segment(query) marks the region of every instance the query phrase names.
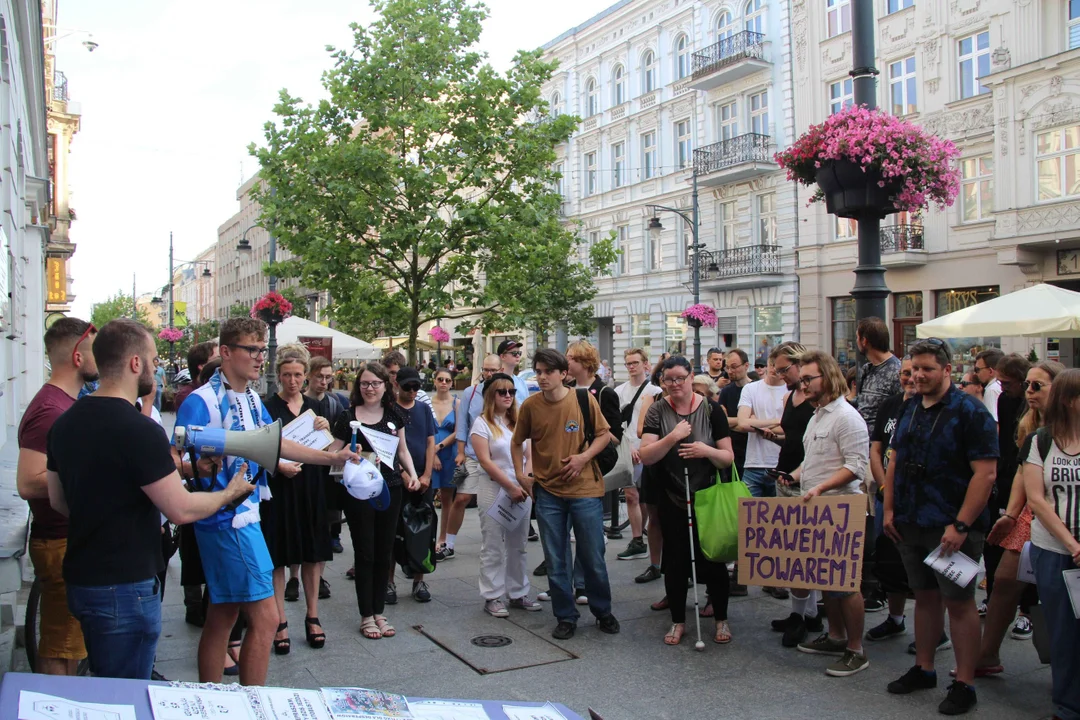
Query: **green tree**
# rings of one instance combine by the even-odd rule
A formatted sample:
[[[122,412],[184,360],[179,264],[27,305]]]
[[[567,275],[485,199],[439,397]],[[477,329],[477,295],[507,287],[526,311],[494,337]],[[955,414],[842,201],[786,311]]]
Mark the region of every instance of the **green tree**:
[[[99,303],[94,303],[91,307],[91,314],[90,321],[95,327],[100,328],[110,321],[119,318],[134,318],[148,327],[151,325],[149,316],[145,309],[140,309],[136,312],[133,297],[125,294],[120,290],[116,294]]]
[[[281,295],[293,305],[291,315],[304,319],[310,319],[306,297],[300,295],[295,288],[290,287],[280,291]]]
[[[239,317],[249,317],[251,309],[250,306],[246,306],[239,302],[233,304],[228,311],[228,318]]]
[[[262,222],[295,257],[272,268],[281,277],[298,277],[303,286],[331,291],[334,317],[350,328],[409,335],[409,359],[414,359],[418,329],[426,322],[480,317],[478,324],[506,324],[522,305],[522,287],[482,281],[499,271],[533,278],[539,269],[548,277],[542,285],[547,307],[557,306],[556,317],[568,317],[591,296],[573,257],[576,239],[558,219],[562,199],[555,189],[555,147],[570,138],[578,118],[549,114],[539,91],[556,66],[541,59],[541,50],[519,52],[506,75],[495,72],[475,48],[488,10],[474,0],[371,0],[380,17],[367,28],[352,24],[354,48],[330,51],[334,66],[322,76],[329,98],[312,107],[283,91],[275,110],[278,119],[265,127],[266,148],[250,148],[260,162],[262,183],[253,193],[262,206]],[[509,268],[508,257],[525,264]]]

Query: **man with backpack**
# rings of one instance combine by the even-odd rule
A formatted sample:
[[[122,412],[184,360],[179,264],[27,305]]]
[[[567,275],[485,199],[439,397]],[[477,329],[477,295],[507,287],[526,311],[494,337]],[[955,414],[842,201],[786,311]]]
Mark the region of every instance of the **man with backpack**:
[[[643,467],[637,452],[641,442],[638,430],[640,412],[646,398],[662,393],[661,389],[649,381],[647,352],[640,348],[630,348],[624,354],[624,362],[630,379],[615,389],[620,401],[622,424],[629,436],[634,466],[634,485],[626,487],[624,491],[632,536],[626,550],[618,554],[618,560],[631,560],[649,557],[652,550],[652,543],[648,548],[643,539],[644,525],[638,489],[640,485]],[[658,551],[652,560],[658,571],[660,559]]]

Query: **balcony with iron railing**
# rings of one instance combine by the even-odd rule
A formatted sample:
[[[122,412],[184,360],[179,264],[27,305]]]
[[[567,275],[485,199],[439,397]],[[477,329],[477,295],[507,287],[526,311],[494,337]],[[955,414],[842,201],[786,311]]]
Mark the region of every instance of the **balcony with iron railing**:
[[[700,288],[704,290],[714,290],[773,285],[779,284],[783,280],[780,247],[776,245],[750,245],[715,251],[702,251],[698,259]]]
[[[771,136],[755,133],[747,133],[694,150],[694,170],[701,185],[722,185],[744,180],[775,171],[779,168],[773,158]]]
[[[769,68],[773,64],[766,58],[766,43],[764,34],[747,30],[734,33],[699,51],[692,53],[692,74],[690,87],[696,90],[706,91],[737,80],[763,69]]]
[[[52,93],[52,99],[56,101],[66,102],[69,100],[68,91],[68,82],[64,73],[60,71],[54,71],[54,83]]]
[[[879,232],[880,248],[882,259],[882,265],[888,267],[918,267],[926,264],[927,254],[924,242],[924,233],[922,225],[905,223],[882,227]]]

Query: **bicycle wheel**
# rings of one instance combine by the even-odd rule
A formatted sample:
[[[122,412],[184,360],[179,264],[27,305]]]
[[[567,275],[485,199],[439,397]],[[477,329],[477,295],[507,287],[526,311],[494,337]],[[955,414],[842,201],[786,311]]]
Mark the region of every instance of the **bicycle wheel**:
[[[36,665],[38,654],[38,640],[40,636],[41,603],[42,597],[42,586],[39,578],[35,578],[28,595],[26,611],[24,619],[24,640],[27,658],[32,673],[37,671]],[[86,677],[89,673],[89,663],[88,658],[84,658],[79,661],[77,668],[77,675]]]

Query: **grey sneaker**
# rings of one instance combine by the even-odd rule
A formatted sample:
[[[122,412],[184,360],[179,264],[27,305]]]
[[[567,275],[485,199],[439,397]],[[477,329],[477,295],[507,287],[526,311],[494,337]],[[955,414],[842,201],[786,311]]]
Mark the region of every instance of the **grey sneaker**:
[[[503,603],[500,599],[493,599],[485,601],[484,609],[486,612],[494,617],[501,618],[509,617],[509,612]]]
[[[640,584],[649,582],[660,579],[662,575],[661,574],[660,568],[655,565],[650,564],[648,568],[635,578],[635,582]]]
[[[524,597],[510,599],[509,606],[512,609],[517,609],[529,611],[538,611],[542,609],[542,607],[540,603],[531,599],[527,596],[522,596]]]
[[[818,636],[815,640],[801,643],[797,646],[799,651],[810,654],[818,654],[842,657],[847,651],[847,640],[834,640],[825,632]]]
[[[856,674],[864,670],[869,667],[869,662],[865,655],[846,649],[841,659],[829,665],[826,669],[826,674],[830,676],[839,677],[844,677]]]
[[[648,548],[641,537],[635,537],[630,542],[625,550],[617,555],[618,560],[631,560],[647,558],[649,555]]]

